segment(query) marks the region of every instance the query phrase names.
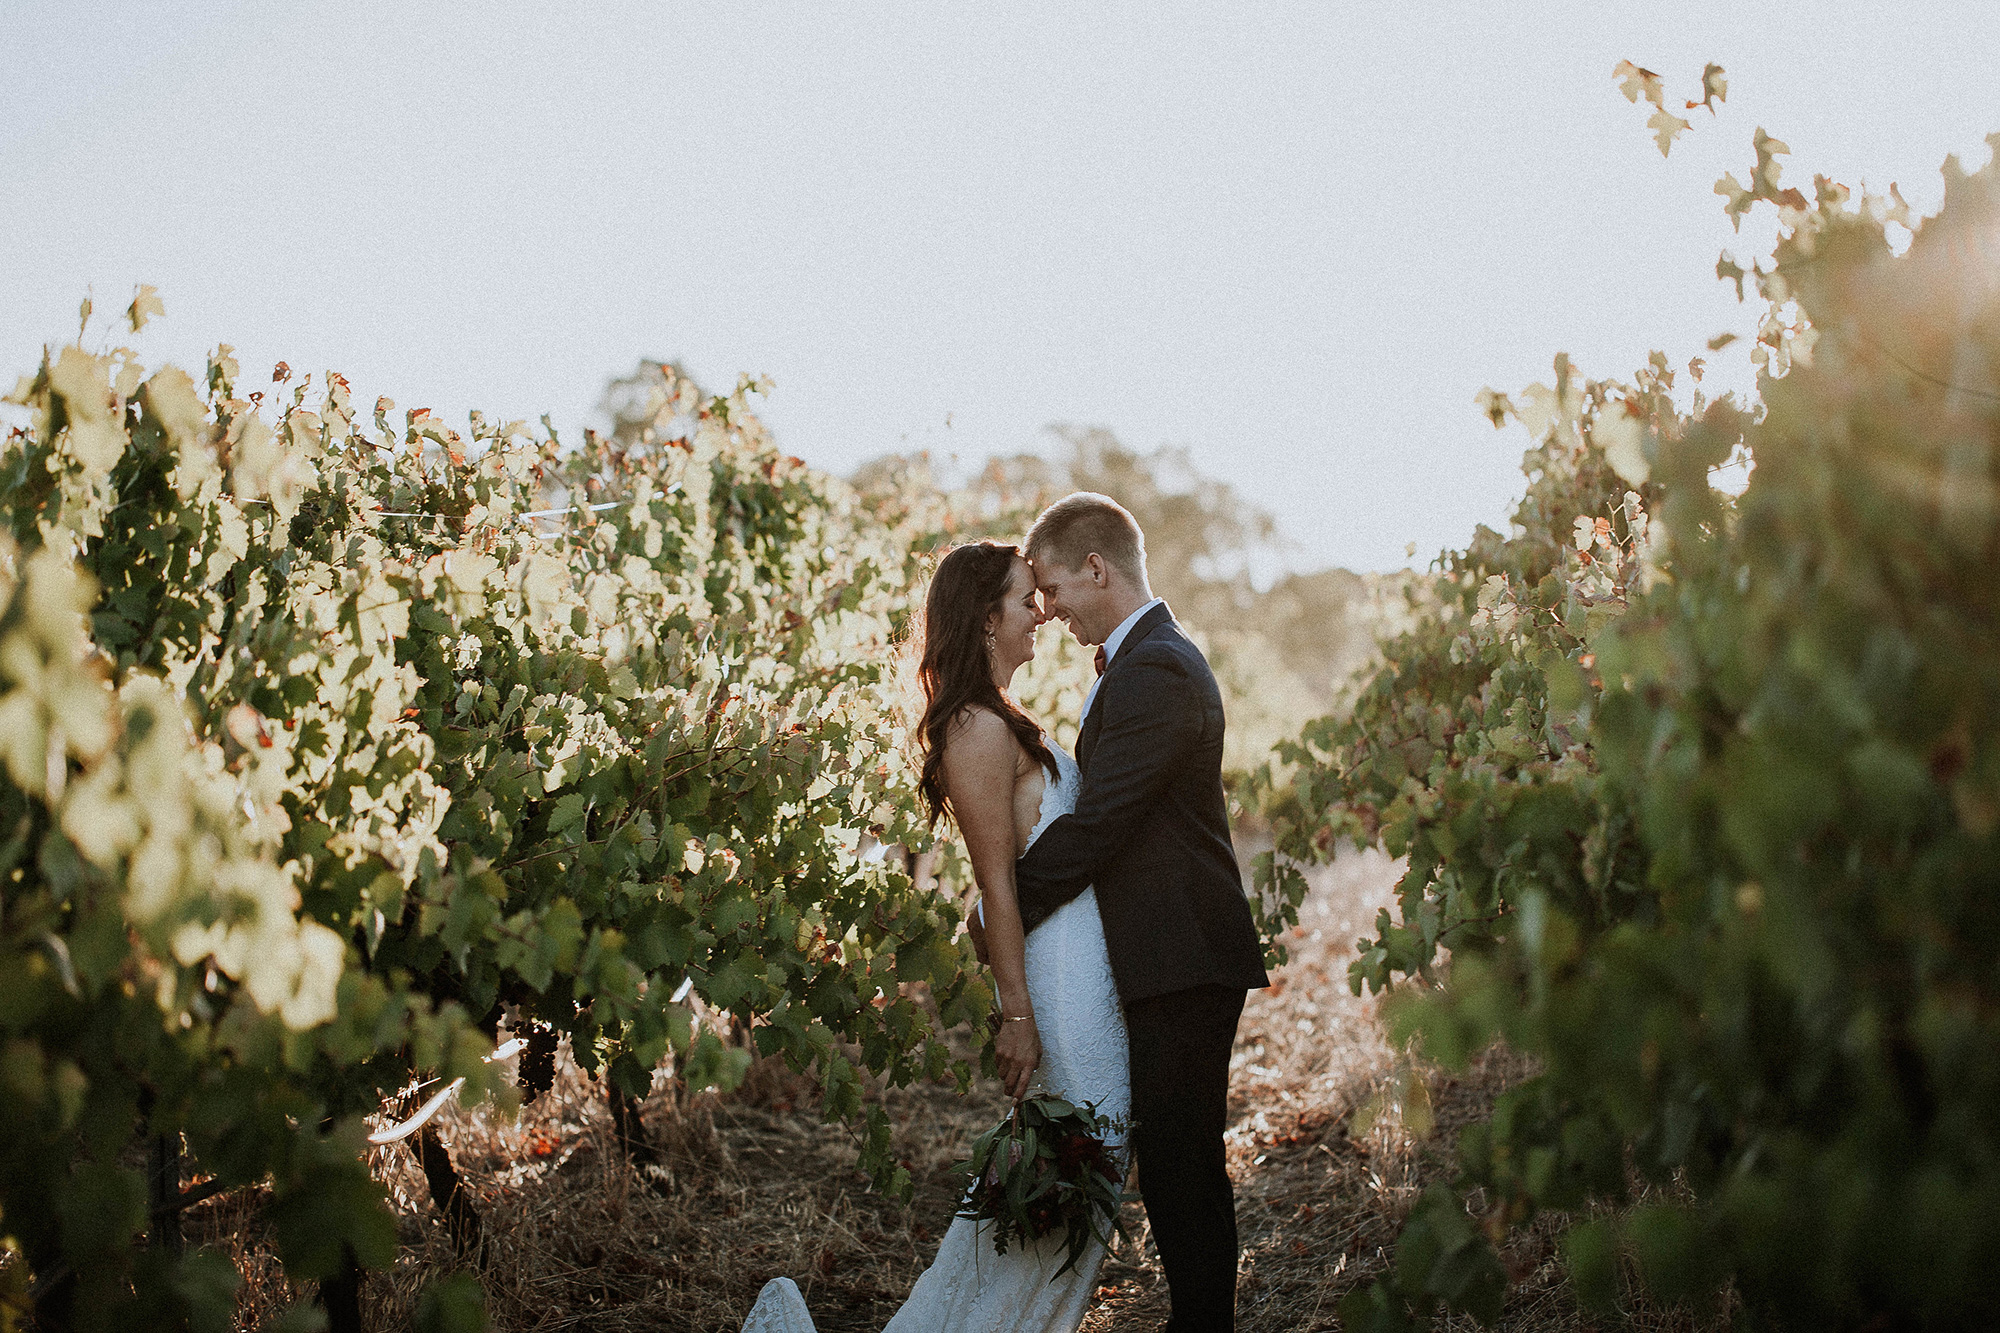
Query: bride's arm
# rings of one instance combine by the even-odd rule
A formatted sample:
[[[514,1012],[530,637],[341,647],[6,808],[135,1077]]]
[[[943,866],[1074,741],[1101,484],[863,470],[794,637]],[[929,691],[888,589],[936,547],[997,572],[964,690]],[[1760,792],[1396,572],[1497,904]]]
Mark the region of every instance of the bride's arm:
[[[954,819],[960,828],[982,897],[987,957],[999,989],[1002,1019],[996,1050],[1001,1076],[1011,1097],[1022,1097],[1040,1060],[1040,1044],[1025,979],[1025,938],[1015,892],[1014,867],[1017,845],[1014,806],[1015,768],[1021,748],[1004,721],[992,712],[977,708],[949,732],[942,764],[942,777]]]

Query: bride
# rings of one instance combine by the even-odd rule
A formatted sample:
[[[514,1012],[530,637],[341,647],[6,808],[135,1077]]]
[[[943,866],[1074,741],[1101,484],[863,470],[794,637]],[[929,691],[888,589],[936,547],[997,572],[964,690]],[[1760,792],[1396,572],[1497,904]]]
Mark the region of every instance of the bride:
[[[995,975],[1002,1013],[995,1051],[1005,1089],[1016,1100],[1042,1088],[1074,1102],[1095,1102],[1100,1113],[1121,1121],[1130,1113],[1126,1034],[1094,894],[1089,890],[1061,907],[1025,939],[1014,889],[1014,862],[1050,822],[1073,808],[1079,783],[1077,766],[1006,693],[1014,673],[1035,655],[1035,633],[1042,620],[1032,568],[1016,546],[984,541],[953,548],[939,563],[925,602],[919,675],[926,705],[919,731],[923,755],[920,789],[934,821],[948,813],[963,836],[982,897],[972,931]],[[1074,1269],[1056,1278],[1066,1254],[1059,1235],[996,1255],[989,1223],[955,1218],[932,1262],[883,1333],[1073,1333],[1085,1313],[1104,1251],[1095,1241]],[[783,1276],[765,1285],[742,1333],[813,1333],[813,1324],[797,1285]],[[1125,1161],[1123,1140],[1112,1144]]]

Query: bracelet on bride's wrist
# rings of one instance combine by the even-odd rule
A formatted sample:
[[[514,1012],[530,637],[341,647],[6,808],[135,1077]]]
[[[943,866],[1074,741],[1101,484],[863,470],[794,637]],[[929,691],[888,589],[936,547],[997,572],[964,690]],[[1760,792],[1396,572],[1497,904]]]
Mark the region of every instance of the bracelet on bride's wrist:
[[[1019,1015],[1012,1015],[1003,1017],[1003,1022],[1010,1022],[1031,1021],[1035,1016],[1031,1013]]]

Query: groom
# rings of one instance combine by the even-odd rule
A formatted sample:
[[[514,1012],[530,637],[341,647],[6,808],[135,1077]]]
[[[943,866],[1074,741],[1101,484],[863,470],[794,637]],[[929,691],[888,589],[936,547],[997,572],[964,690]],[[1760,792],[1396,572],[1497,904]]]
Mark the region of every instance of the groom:
[[[1053,820],[1015,867],[1023,929],[1031,931],[1057,908],[1093,885],[1128,1030],[1137,1178],[1171,1293],[1170,1333],[1232,1330],[1238,1244],[1224,1145],[1230,1052],[1247,990],[1269,984],[1231,843],[1221,776],[1225,720],[1219,690],[1206,662],[1147,584],[1143,534],[1130,513],[1108,497],[1088,492],[1068,495],[1039,516],[1025,543],[1047,614],[1063,620],[1079,643],[1097,646],[1098,680],[1087,697],[1076,755],[1082,780],[1074,812]]]

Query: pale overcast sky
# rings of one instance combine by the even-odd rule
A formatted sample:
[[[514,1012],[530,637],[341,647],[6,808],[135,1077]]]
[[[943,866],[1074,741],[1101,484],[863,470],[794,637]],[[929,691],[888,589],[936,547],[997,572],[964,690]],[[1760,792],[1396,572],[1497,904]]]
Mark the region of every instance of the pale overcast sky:
[[[13,0],[0,63],[0,378],[33,368],[42,343],[72,337],[80,297],[121,310],[137,281],[159,286],[169,314],[136,341],[149,358],[199,366],[207,346],[235,343],[249,377],[281,357],[300,370],[340,369],[365,400],[586,425],[605,379],[645,357],[680,358],[713,386],[756,371],[777,384],[764,412],[787,449],[835,471],[885,451],[924,447],[969,458],[1046,446],[1047,423],[1102,424],[1141,451],[1172,443],[1278,515],[1303,566],[1397,567],[1506,520],[1525,436],[1485,425],[1472,396],[1545,378],[1559,349],[1596,375],[1625,375],[1657,346],[1684,363],[1714,333],[1750,323],[1711,271],[1724,246],[1748,262],[1756,242],[1733,236],[1710,187],[1724,169],[1744,176],[1758,124],[1790,143],[1795,183],[1817,170],[1935,207],[1946,153],[1978,166],[2000,121],[2000,4],[1017,4],[82,4]],[[1664,74],[1671,95],[1694,96],[1705,60],[1727,67],[1730,100],[1662,158],[1610,73],[1626,57]],[[1740,347],[1717,373],[1747,384]]]

